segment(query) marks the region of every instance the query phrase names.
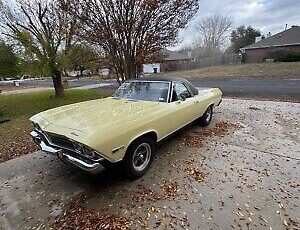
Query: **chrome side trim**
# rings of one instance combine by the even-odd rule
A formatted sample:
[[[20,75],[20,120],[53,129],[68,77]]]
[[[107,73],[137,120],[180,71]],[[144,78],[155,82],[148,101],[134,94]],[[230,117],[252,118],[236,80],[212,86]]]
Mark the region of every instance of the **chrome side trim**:
[[[192,120],[193,121],[188,122],[184,125],[174,130],[168,134],[156,141],[159,142],[164,139],[176,132],[183,128],[184,127],[192,123],[198,119],[199,117],[196,118]]]
[[[174,130],[170,133],[166,135],[158,140],[156,141],[159,142],[169,136],[178,131],[184,127],[192,123],[198,119],[200,117],[198,117],[194,119],[189,122],[188,122],[184,125]],[[222,101],[222,97],[221,99],[218,106],[221,104]]]
[[[124,145],[121,146],[116,148],[112,150],[112,153],[116,153],[117,152],[121,149],[125,147]]]

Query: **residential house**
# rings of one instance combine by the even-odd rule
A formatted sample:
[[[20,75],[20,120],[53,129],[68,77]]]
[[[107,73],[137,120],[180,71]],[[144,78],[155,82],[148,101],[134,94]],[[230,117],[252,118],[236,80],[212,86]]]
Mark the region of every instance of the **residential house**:
[[[244,62],[248,63],[261,62],[272,60],[278,61],[283,60],[283,56],[290,55],[296,56],[300,58],[300,26],[292,26],[292,27],[284,31],[256,42],[252,44],[241,49],[242,56]]]
[[[143,65],[143,72],[147,74],[164,72],[171,71],[175,71],[177,65],[188,61],[192,60],[192,53],[188,51],[172,51],[165,49],[160,52],[160,57],[161,55],[160,61],[156,60],[155,63],[147,63]]]

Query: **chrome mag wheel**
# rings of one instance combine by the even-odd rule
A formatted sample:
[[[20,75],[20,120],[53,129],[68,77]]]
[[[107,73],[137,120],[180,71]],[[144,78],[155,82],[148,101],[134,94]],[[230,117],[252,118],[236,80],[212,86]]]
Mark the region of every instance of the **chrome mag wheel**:
[[[209,123],[212,117],[212,110],[211,109],[207,109],[206,113],[205,114],[206,119],[205,119],[207,123]]]
[[[200,124],[203,126],[208,126],[211,122],[213,114],[213,106],[209,106],[202,116],[202,117],[199,118]]]
[[[136,148],[133,154],[133,168],[137,171],[143,171],[148,165],[150,161],[151,157],[151,148],[149,144],[147,143],[142,143]]]

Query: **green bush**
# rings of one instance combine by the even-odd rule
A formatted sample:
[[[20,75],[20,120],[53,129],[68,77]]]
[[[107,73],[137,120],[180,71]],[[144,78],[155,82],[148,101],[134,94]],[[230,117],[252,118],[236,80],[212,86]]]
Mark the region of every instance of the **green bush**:
[[[267,53],[267,58],[270,59],[274,59],[275,62],[296,62],[300,61],[300,53],[298,52],[293,51],[289,51],[278,49],[280,50],[272,50]]]
[[[284,60],[286,62],[296,62],[300,61],[300,54],[298,53],[299,54],[295,53],[291,53],[287,55],[286,56]]]

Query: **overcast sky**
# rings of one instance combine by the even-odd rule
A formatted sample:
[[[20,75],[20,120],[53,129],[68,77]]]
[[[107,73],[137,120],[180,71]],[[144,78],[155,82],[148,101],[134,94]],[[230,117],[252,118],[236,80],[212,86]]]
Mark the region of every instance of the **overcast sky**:
[[[277,33],[285,29],[285,25],[288,24],[288,28],[294,25],[300,25],[300,0],[200,0],[200,8],[194,20],[190,24],[187,29],[183,30],[180,34],[182,41],[181,45],[176,48],[192,44],[195,38],[195,22],[204,17],[219,13],[227,15],[231,17],[233,21],[233,29],[241,25],[250,25],[262,31],[263,35],[269,32],[273,34]]]
[[[194,19],[190,22],[188,27],[180,32],[180,37],[182,41],[178,46],[171,48],[174,49],[178,49],[185,46],[191,45],[196,40],[195,26],[196,22],[202,18],[218,13],[226,15],[232,18],[233,22],[233,29],[242,25],[248,26],[250,25],[255,28],[260,30],[265,35],[269,32],[273,34],[280,32],[284,29],[287,23],[289,28],[293,25],[300,25],[300,0],[199,0],[200,7],[198,12]],[[6,0],[11,3],[16,1],[14,0]]]

